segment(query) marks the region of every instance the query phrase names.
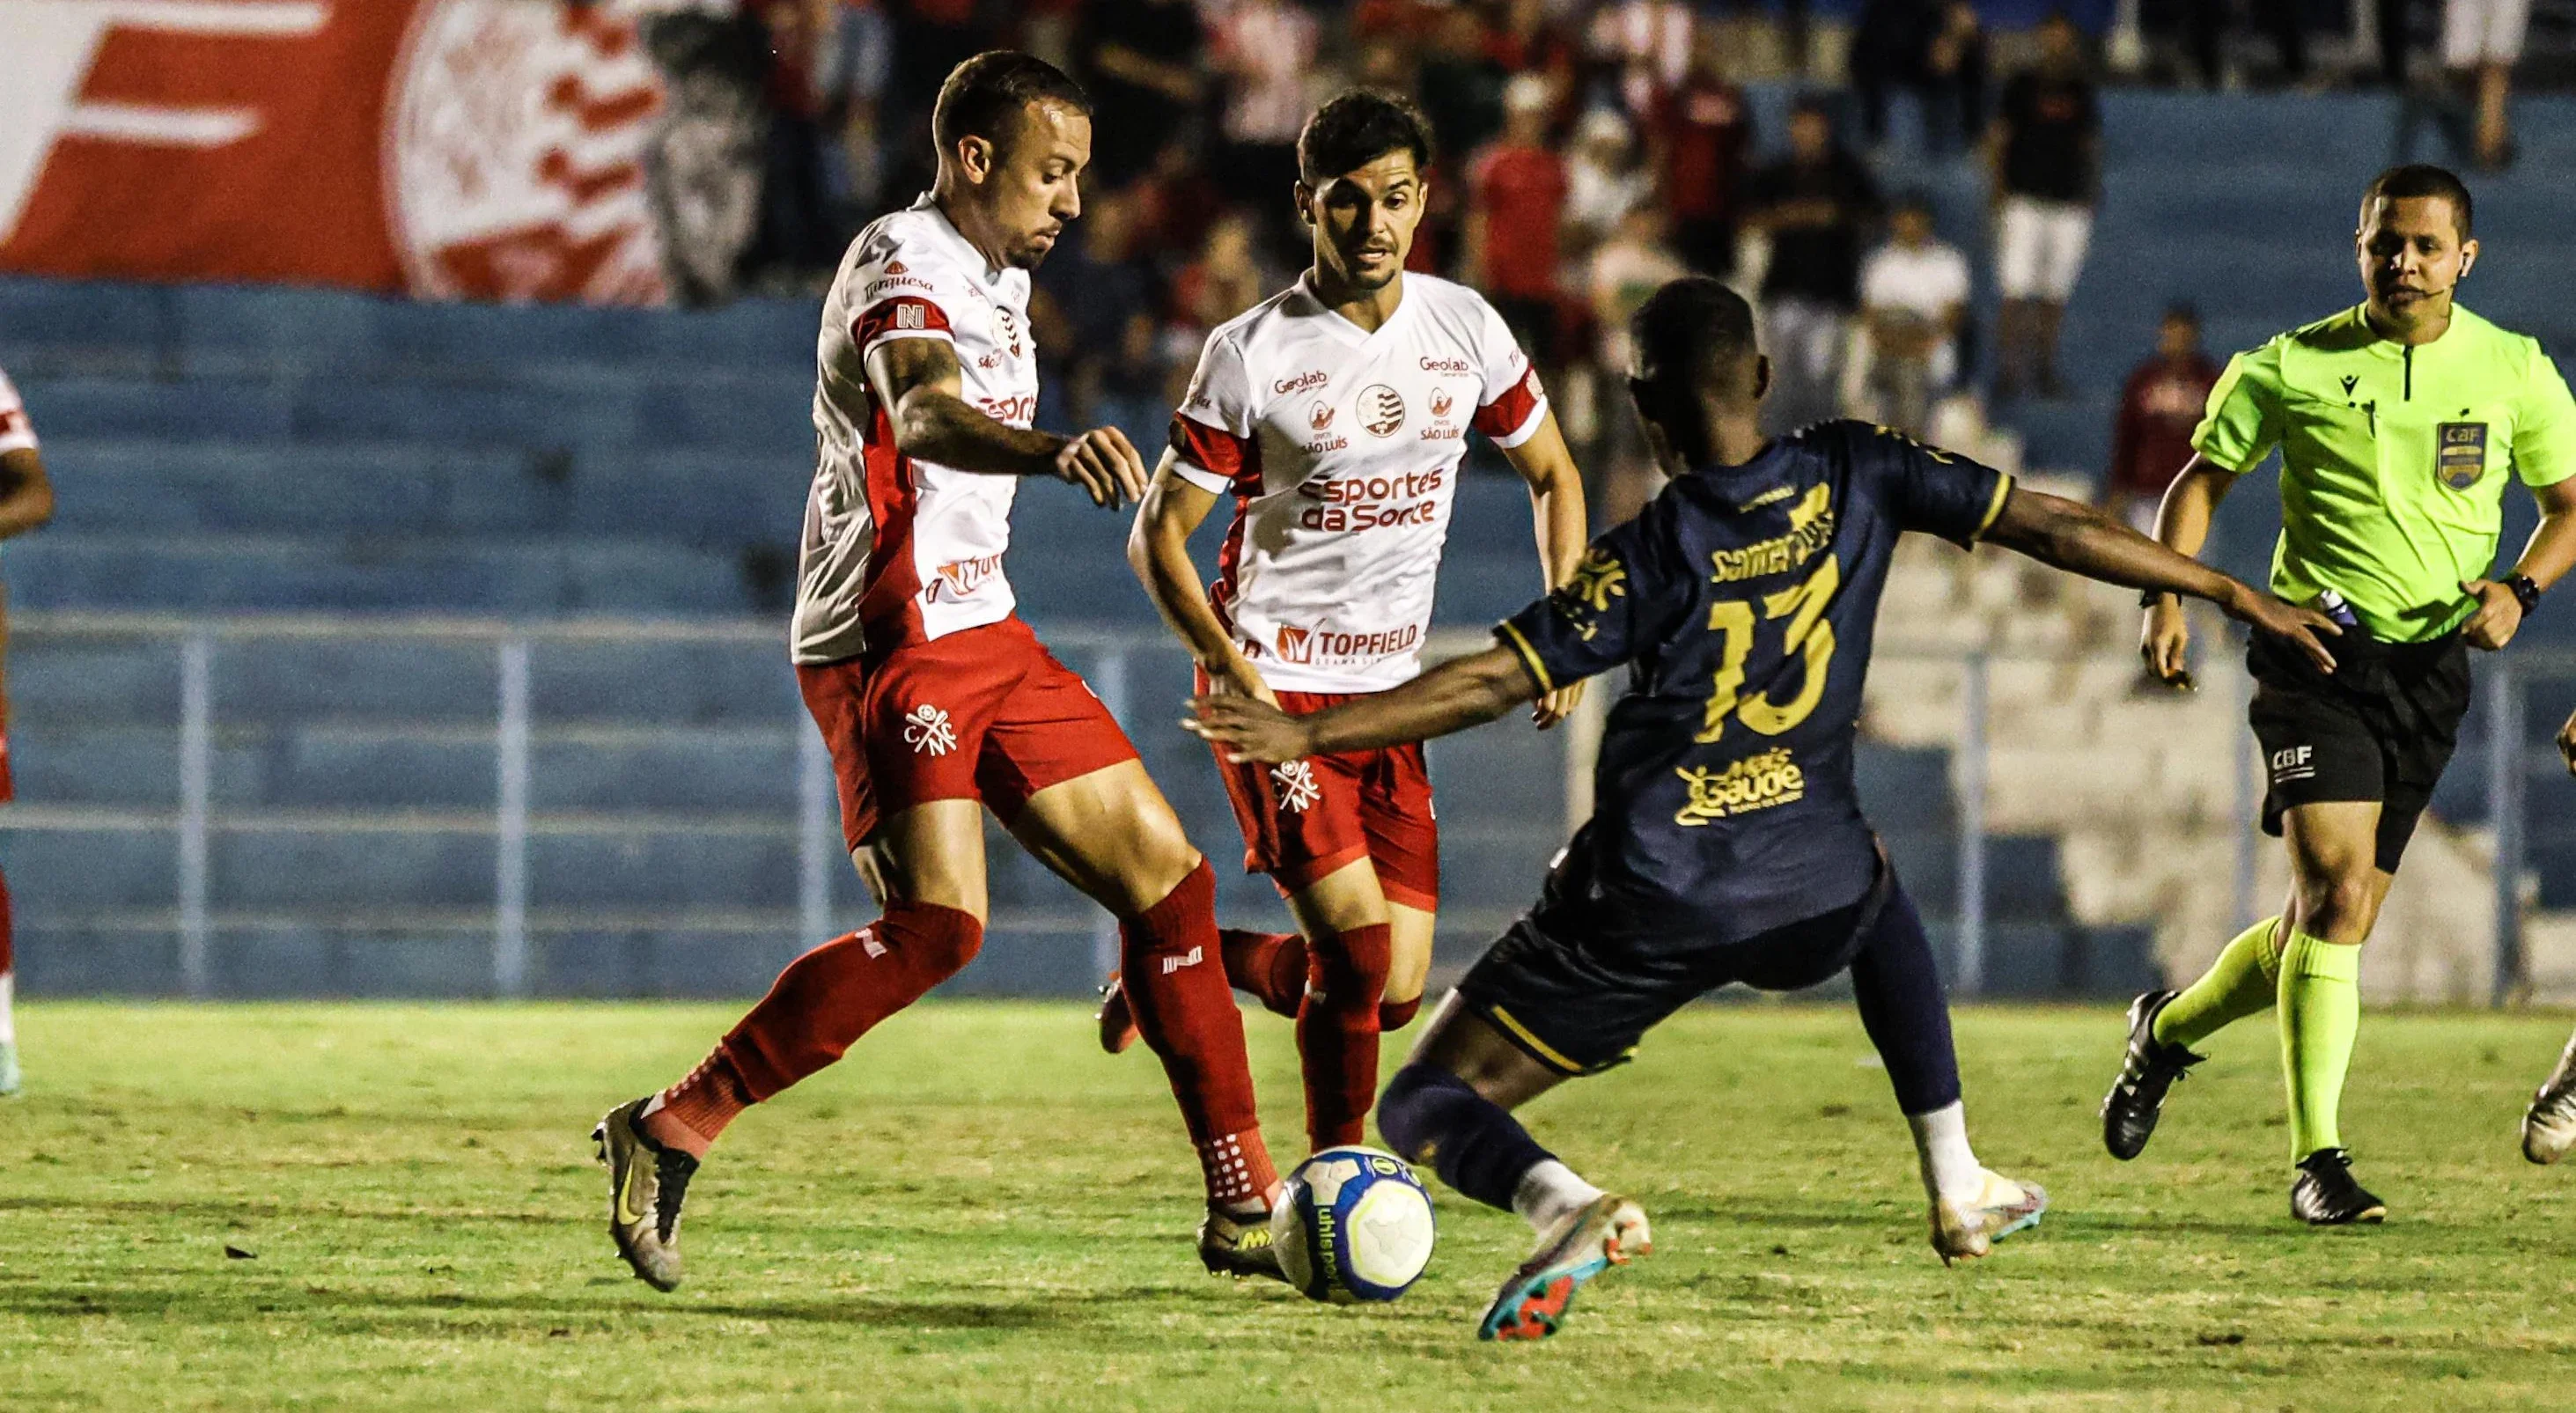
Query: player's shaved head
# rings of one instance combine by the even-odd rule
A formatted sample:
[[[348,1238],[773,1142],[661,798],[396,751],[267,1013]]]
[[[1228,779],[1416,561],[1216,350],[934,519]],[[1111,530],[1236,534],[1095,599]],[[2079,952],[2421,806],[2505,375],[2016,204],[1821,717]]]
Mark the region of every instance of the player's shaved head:
[[[1630,316],[1630,393],[1652,440],[1689,467],[1717,458],[1734,430],[1751,427],[1769,380],[1769,365],[1759,351],[1752,308],[1739,293],[1711,277],[1689,276],[1666,283]]]
[[[2413,163],[2392,167],[2379,174],[2368,187],[2362,200],[2363,222],[2367,225],[2371,207],[2377,202],[2429,198],[2447,201],[2454,215],[2458,241],[2465,242],[2473,237],[2473,199],[2465,183],[2452,171],[2432,164]]]
[[[1662,395],[1708,395],[1723,399],[1752,398],[1758,350],[1751,307],[1741,295],[1712,277],[1690,276],[1665,284],[1631,316],[1632,382]]]
[[[1056,105],[1089,118],[1093,107],[1085,91],[1065,73],[1043,59],[1017,51],[994,50],[977,54],[954,67],[937,93],[932,120],[933,139],[943,154],[953,154],[960,142],[970,137],[981,137],[999,150],[1006,150],[1021,127],[1031,104]]]

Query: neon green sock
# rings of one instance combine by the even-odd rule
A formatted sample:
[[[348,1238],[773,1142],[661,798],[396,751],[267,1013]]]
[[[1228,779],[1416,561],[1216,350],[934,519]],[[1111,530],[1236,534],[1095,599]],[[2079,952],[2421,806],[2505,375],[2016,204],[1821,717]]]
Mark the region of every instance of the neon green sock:
[[[2284,1076],[2288,1093],[2293,1162],[2323,1149],[2342,1146],[2338,1130],[2337,1109],[2359,1023],[2358,981],[2360,946],[2335,944],[2294,929],[2281,959],[2278,998]]]
[[[2229,942],[2205,974],[2167,1003],[2153,1022],[2153,1036],[2158,1042],[2191,1047],[2235,1021],[2260,1013],[2274,1005],[2278,989],[2277,970],[2280,952],[2275,939],[2279,916],[2259,922]]]

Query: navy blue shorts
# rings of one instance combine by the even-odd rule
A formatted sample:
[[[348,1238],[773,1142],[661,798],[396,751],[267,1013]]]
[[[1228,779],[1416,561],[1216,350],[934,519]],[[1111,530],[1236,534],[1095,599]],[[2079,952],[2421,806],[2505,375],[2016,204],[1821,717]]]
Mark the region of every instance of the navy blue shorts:
[[[1883,919],[1914,918],[1912,907],[1891,907],[1905,895],[1882,850],[1873,884],[1857,902],[1735,942],[1695,948],[1664,945],[1650,952],[1606,942],[1584,926],[1587,910],[1568,895],[1580,886],[1563,865],[1551,873],[1541,904],[1519,920],[1471,967],[1456,988],[1463,1002],[1543,1066],[1569,1076],[1595,1073],[1626,1061],[1647,1031],[1693,1000],[1734,982],[1771,992],[1801,991],[1840,975],[1872,940]]]

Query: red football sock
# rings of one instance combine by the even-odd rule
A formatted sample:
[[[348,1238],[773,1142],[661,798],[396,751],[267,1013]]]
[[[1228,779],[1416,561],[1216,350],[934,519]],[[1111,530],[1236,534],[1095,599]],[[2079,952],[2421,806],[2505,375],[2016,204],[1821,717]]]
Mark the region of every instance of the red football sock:
[[[1258,998],[1272,1013],[1292,1019],[1298,1014],[1306,986],[1308,966],[1306,941],[1300,934],[1221,929],[1219,936],[1226,975],[1231,986]]]
[[[981,947],[983,925],[969,913],[935,904],[896,902],[876,924],[805,952],[784,969],[768,993],[720,1042],[699,1068],[664,1094],[662,1107],[647,1122],[648,1136],[700,1155],[744,1108],[768,1098],[838,1060],[859,1037],[963,968]]]
[[[1361,1143],[1365,1137],[1364,1120],[1376,1093],[1380,1031],[1380,1006],[1390,965],[1391,925],[1380,923],[1318,938],[1310,951],[1309,991],[1296,1025],[1311,1142],[1315,1150]]]
[[[1242,1207],[1263,1201],[1278,1178],[1260,1135],[1240,1013],[1226,984],[1215,923],[1213,870],[1203,860],[1172,892],[1142,915],[1121,919],[1121,962],[1125,989],[1141,1038],[1162,1061],[1191,1140],[1200,1155],[1210,1203]]]
[[[1381,1002],[1379,1009],[1379,1024],[1381,1034],[1390,1034],[1400,1030],[1414,1019],[1422,1004],[1421,998],[1417,996],[1403,1001],[1386,1000]]]

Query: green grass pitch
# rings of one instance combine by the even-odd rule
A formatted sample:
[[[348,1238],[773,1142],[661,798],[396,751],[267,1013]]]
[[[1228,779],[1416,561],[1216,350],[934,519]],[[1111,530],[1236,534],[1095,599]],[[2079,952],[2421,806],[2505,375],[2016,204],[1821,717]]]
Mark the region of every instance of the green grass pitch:
[[[2045,1182],[2056,1210],[1989,1260],[1946,1271],[1929,1251],[1909,1145],[1855,1019],[1834,1006],[1699,1008],[1651,1037],[1638,1063],[1534,1105],[1533,1128],[1591,1177],[1642,1198],[1657,1224],[1655,1256],[1592,1287],[1563,1334],[1539,1347],[1478,1345],[1471,1322],[1527,1241],[1520,1223],[1441,1192],[1442,1244],[1425,1281],[1393,1307],[1338,1310],[1200,1274],[1190,1247],[1197,1183],[1151,1057],[1097,1054],[1085,1012],[1069,1005],[930,1004],[885,1025],[838,1067],[741,1121],[691,1192],[688,1285],[664,1297],[631,1280],[610,1250],[586,1132],[601,1110],[685,1069],[732,1010],[668,1006],[139,1006],[37,1002],[21,1018],[30,1093],[0,1108],[0,1405],[13,1409],[348,1407],[639,1409],[1552,1408],[2527,1408],[2555,1404],[2576,1364],[2576,1172],[2528,1168],[2513,1145],[2521,1102],[2564,1036],[2561,1016],[2370,1015],[2344,1110],[2361,1173],[2393,1206],[2385,1229],[2312,1234],[2289,1223],[2273,1032],[2258,1022],[2218,1038],[2215,1060],[2179,1089],[2155,1148],[2128,1166],[2100,1153],[2094,1111],[2121,1037],[2111,1010],[1964,1009],[1959,1026],[1975,1135],[1990,1166]],[[1297,1093],[1286,1025],[1248,1016],[1276,1147],[1297,1149]]]

